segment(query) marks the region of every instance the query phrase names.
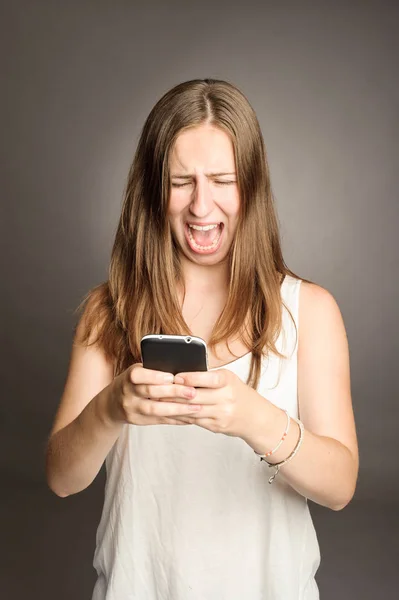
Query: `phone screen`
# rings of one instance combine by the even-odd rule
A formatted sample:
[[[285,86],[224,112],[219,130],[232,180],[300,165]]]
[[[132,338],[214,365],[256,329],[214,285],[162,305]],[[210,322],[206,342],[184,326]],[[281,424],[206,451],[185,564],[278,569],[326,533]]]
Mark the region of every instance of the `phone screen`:
[[[151,334],[143,337],[141,341],[141,346],[142,360],[144,368],[163,371],[175,374],[181,372],[208,371],[207,352],[206,342],[201,338],[195,336],[179,335],[161,335]]]

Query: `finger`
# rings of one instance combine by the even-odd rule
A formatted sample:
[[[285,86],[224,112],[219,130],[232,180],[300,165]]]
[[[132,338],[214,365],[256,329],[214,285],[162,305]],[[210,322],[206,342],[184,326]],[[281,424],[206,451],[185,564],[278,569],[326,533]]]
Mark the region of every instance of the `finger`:
[[[178,416],[180,417],[176,417],[175,421],[183,425],[191,424],[195,424],[195,420],[190,417],[186,416]]]
[[[186,416],[182,416],[176,417],[176,420],[184,424],[188,425],[190,424],[198,426],[213,432],[215,432],[217,429],[215,420],[208,418],[198,418],[197,415],[193,416],[184,415]]]
[[[175,402],[186,402],[195,398],[197,394],[195,388],[176,384],[166,385],[140,384],[135,386],[135,394],[144,398],[154,399],[163,401],[166,398],[173,398]]]
[[[176,425],[178,425],[183,426],[189,424],[182,421],[183,420],[176,418],[166,417],[162,419],[161,419],[160,423],[157,424]]]
[[[143,368],[142,363],[137,363],[132,366],[130,373],[130,379],[133,384],[168,384],[166,383],[172,384],[174,379],[174,374],[150,369]]]
[[[175,402],[161,402],[154,400],[143,399],[140,402],[138,409],[140,413],[146,416],[161,417],[172,417],[190,415],[196,414],[200,409],[200,405],[183,404]]]
[[[206,419],[208,421],[210,420],[215,421],[217,417],[216,418],[215,412],[212,406],[200,405],[199,404],[200,408],[191,414],[189,416],[190,420],[195,420],[193,421],[198,422],[200,420]],[[188,415],[184,415],[182,416],[186,416]]]
[[[196,390],[196,395],[193,400],[193,403],[201,405],[204,408],[208,406],[210,410],[221,403],[223,399],[222,396],[222,392],[220,392],[215,388],[205,388],[199,387],[197,388],[189,388]]]
[[[205,371],[201,372],[200,371],[196,372],[185,372],[176,374],[173,381],[177,384],[183,384],[187,386],[197,387],[212,388],[219,388],[225,386],[225,377],[223,372],[219,371]]]

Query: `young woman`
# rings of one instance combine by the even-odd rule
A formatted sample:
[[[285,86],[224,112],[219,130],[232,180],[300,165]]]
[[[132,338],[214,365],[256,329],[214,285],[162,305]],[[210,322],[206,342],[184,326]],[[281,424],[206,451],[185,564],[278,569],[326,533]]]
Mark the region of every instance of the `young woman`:
[[[47,469],[49,487],[61,497],[79,492],[91,484],[106,459],[107,481],[94,561],[98,575],[93,600],[223,600],[313,600],[319,597],[315,576],[320,560],[319,546],[306,499],[337,511],[346,506],[354,494],[358,470],[358,450],[351,398],[347,339],[339,308],[330,292],[292,273],[283,260],[262,135],[255,113],[243,94],[228,82],[207,79],[184,82],[166,93],[153,108],[144,126],[130,172],[107,281],[88,293],[76,332],[66,384],[48,444]],[[152,333],[196,335],[208,342],[209,371],[173,375],[142,368],[140,337]]]

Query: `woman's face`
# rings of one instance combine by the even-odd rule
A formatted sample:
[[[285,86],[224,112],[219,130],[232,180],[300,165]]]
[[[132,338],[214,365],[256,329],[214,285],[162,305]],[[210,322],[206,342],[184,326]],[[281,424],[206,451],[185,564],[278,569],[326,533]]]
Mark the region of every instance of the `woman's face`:
[[[182,132],[177,138],[170,155],[169,163],[171,186],[168,214],[171,227],[183,255],[189,260],[198,264],[207,265],[217,264],[225,258],[228,253],[236,231],[239,209],[239,198],[233,146],[230,138],[225,132],[211,125],[202,125]]]

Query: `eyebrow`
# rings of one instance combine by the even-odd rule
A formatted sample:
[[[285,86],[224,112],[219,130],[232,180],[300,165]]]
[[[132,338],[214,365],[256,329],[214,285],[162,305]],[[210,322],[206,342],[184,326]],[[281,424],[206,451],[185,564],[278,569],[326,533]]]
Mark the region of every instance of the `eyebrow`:
[[[207,173],[206,176],[209,177],[219,177],[221,176],[234,175],[235,177],[236,173],[234,172],[221,172],[217,173]],[[180,174],[173,174],[172,173],[171,178],[186,179],[190,179],[194,176],[190,175]]]

